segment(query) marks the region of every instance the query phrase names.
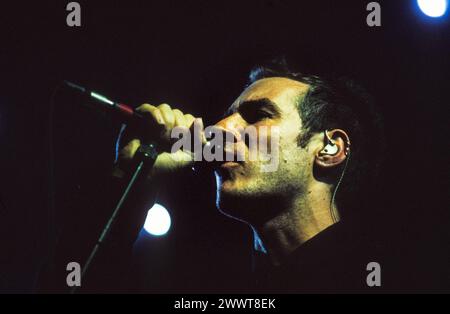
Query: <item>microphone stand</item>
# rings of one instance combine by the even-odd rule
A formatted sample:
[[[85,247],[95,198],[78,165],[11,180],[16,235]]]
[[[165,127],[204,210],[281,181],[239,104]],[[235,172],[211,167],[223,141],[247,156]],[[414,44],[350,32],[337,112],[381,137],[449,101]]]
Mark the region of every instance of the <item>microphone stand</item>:
[[[85,278],[90,266],[93,262],[101,249],[108,242],[109,236],[119,214],[124,211],[132,211],[136,204],[134,201],[140,193],[139,192],[144,185],[158,155],[155,144],[141,144],[137,151],[133,160],[134,164],[128,175],[128,182],[111,216],[104,227],[102,232],[84,265],[81,272],[81,279]],[[75,294],[80,286],[75,286],[70,290],[70,294]]]

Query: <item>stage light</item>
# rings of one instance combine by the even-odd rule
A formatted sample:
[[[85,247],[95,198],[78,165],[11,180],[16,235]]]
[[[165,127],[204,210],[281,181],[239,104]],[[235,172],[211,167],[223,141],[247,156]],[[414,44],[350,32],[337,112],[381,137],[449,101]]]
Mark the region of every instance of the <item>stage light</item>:
[[[422,12],[428,16],[433,17],[439,17],[445,14],[448,4],[448,0],[417,0],[418,5]]]
[[[162,205],[158,204],[154,204],[154,205],[148,212],[144,225],[144,230],[148,233],[155,236],[160,236],[165,235],[169,231],[171,224],[171,219],[169,214],[167,210]]]

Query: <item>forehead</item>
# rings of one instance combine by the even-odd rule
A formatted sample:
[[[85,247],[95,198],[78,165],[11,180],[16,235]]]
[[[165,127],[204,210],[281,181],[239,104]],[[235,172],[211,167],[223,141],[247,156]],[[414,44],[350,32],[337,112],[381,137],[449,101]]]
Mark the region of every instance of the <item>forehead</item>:
[[[265,98],[270,100],[276,104],[282,110],[294,104],[294,100],[299,96],[303,95],[307,92],[309,85],[287,78],[279,77],[263,78],[255,82],[248,87],[243,92],[236,100],[231,107],[239,106],[239,104],[245,101],[257,100]]]

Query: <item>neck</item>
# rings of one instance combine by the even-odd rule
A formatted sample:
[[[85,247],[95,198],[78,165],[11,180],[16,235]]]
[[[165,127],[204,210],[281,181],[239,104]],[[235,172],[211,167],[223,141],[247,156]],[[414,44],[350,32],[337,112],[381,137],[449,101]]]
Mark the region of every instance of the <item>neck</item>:
[[[316,186],[311,186],[304,195],[297,197],[285,208],[281,209],[280,214],[261,224],[254,227],[255,239],[255,249],[267,253],[273,265],[279,265],[287,256],[304,243],[322,231],[335,223],[330,212],[331,193],[329,187],[320,183],[316,183]]]

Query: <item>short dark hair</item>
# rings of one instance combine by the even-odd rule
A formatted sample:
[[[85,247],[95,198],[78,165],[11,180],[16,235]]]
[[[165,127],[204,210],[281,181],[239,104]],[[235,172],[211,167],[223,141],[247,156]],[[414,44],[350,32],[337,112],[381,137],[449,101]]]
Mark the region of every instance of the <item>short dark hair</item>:
[[[358,206],[366,196],[378,176],[384,153],[385,148],[383,119],[371,95],[362,87],[353,80],[345,77],[333,77],[327,78],[323,76],[309,75],[291,71],[283,58],[281,61],[276,61],[267,66],[258,66],[251,71],[249,79],[251,83],[264,78],[275,77],[283,77],[298,81],[309,85],[309,89],[303,97],[299,97],[297,104],[303,127],[299,140],[299,145],[304,147],[315,133],[338,128],[345,130],[349,135],[351,143],[351,155],[346,172],[336,197],[336,201],[343,216],[347,214],[347,209]]]

